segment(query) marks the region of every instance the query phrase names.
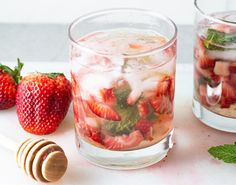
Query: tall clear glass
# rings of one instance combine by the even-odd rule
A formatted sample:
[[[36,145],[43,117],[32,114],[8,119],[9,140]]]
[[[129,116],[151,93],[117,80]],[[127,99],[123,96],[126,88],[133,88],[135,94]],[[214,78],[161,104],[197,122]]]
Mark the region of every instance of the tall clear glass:
[[[195,24],[195,36],[194,59],[195,57],[194,66],[194,87],[193,110],[195,116],[208,126],[224,131],[236,133],[236,0],[195,0],[196,15]]]
[[[135,169],[151,165],[161,160],[172,146],[173,124],[173,107],[175,83],[176,41],[177,30],[175,24],[168,18],[157,13],[138,9],[113,9],[93,13],[83,16],[74,21],[69,28],[71,67],[71,74],[73,90],[73,97],[76,139],[77,145],[81,154],[92,163],[103,167],[115,169]]]

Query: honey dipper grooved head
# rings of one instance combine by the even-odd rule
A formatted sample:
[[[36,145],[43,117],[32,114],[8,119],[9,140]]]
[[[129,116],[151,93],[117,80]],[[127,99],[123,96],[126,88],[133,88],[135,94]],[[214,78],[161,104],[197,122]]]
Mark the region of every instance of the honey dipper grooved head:
[[[16,154],[16,158],[18,166],[23,169],[24,172],[29,176],[38,181],[45,182],[51,182],[59,180],[64,174],[67,168],[67,166],[68,162],[64,152],[61,147],[54,143],[54,142],[43,139],[28,139],[22,143],[18,149]]]

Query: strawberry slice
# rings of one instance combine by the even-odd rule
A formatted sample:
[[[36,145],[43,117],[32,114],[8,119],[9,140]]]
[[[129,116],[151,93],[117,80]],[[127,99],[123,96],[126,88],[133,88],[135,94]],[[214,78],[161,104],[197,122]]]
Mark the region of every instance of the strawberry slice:
[[[231,74],[230,77],[230,83],[233,84],[231,85],[235,87],[236,90],[236,74]]]
[[[135,129],[140,131],[143,135],[145,135],[150,132],[152,125],[153,124],[149,121],[145,119],[141,119],[143,120],[138,121],[135,126]]]
[[[89,125],[89,121],[88,123],[79,123],[80,132],[84,134],[84,135],[88,137],[94,141],[99,142],[97,143],[102,143],[102,139],[101,134],[99,129],[91,125],[91,122]]]
[[[236,63],[231,63],[229,67],[229,72],[232,73],[236,73]]]
[[[222,85],[222,95],[227,101],[231,101],[229,103],[231,104],[232,102],[233,104],[236,99],[236,92],[234,88],[229,84],[227,82],[223,82]]]
[[[222,97],[220,101],[220,107],[223,108],[229,108],[232,102],[223,97]]]
[[[98,116],[105,119],[115,121],[120,121],[121,119],[120,115],[109,106],[103,103],[98,102],[91,100],[93,101],[87,101],[87,103],[91,111]]]
[[[158,84],[156,94],[158,96],[162,96],[164,95],[169,96],[170,100],[173,101],[174,97],[174,92],[175,86],[174,79],[172,77],[168,76],[164,76],[160,81]]]
[[[211,59],[210,59],[205,55],[206,56],[201,56],[198,61],[201,68],[203,69],[214,68],[215,64],[215,61]]]
[[[105,146],[107,149],[116,150],[125,150],[134,147],[138,146],[144,139],[142,134],[139,130],[135,130],[137,131],[134,131],[128,135],[114,136],[112,136],[106,135],[103,141]]]
[[[145,118],[149,113],[148,102],[146,101],[140,101],[137,106],[139,111],[139,116],[143,118]]]
[[[202,104],[202,105],[209,106],[210,106],[207,99],[207,92],[206,85],[200,85],[199,87],[200,101]]]
[[[194,49],[194,54],[196,59],[199,64],[199,66],[203,69],[214,68],[215,64],[215,61],[211,59],[207,56],[206,50],[204,46],[204,42],[202,38],[199,37],[197,40],[198,47]]]
[[[114,94],[113,88],[108,88],[110,89],[104,88],[100,90],[100,92],[102,99],[103,102],[106,103],[110,104],[114,104],[116,100],[116,98]]]
[[[169,91],[170,85],[171,87],[171,80],[169,76],[164,76],[160,81],[158,84],[157,89],[156,95],[158,96],[167,95]]]
[[[157,97],[156,97],[150,100],[150,102],[152,106],[156,113],[163,114],[168,114],[172,113],[173,109],[173,106],[169,98],[165,96],[159,96]]]

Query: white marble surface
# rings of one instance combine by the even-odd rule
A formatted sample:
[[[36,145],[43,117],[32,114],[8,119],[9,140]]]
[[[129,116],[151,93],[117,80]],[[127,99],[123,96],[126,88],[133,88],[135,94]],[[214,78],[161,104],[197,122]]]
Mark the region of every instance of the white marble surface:
[[[192,69],[191,65],[182,65],[177,65],[177,85],[175,101],[175,116],[174,120],[175,128],[174,147],[165,159],[159,163],[145,169],[129,171],[119,171],[109,170],[97,167],[87,162],[79,155],[75,146],[74,140],[73,119],[72,112],[70,111],[63,123],[55,133],[44,137],[53,140],[63,147],[69,159],[69,167],[64,177],[56,183],[51,183],[57,185],[61,184],[66,185],[93,185],[97,184],[106,185],[120,185],[124,184],[147,185],[228,185],[234,185],[236,182],[236,165],[228,164],[213,159],[208,154],[207,150],[210,146],[228,143],[232,143],[236,141],[236,135],[217,131],[202,124],[193,116],[191,109],[192,87]],[[17,168],[14,158],[14,154],[7,150],[0,147],[0,184],[7,185],[30,185],[39,184],[22,174],[21,170]],[[37,137],[24,132],[18,123],[14,108],[12,109],[0,112],[0,134],[3,134],[19,142],[29,137]],[[26,63],[24,73],[29,72],[36,71],[63,71],[68,75],[69,69],[68,63],[58,63],[32,62]]]

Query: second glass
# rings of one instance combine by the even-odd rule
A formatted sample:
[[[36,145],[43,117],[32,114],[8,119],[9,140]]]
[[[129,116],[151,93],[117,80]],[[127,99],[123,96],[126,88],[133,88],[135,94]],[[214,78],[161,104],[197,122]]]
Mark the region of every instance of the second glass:
[[[236,133],[236,0],[195,0],[196,13],[195,28],[195,36],[194,59],[195,57],[194,66],[194,88],[193,111],[196,117],[200,119],[204,123],[219,130]]]
[[[116,9],[97,12],[81,17],[72,23],[69,30],[69,34],[71,42],[71,70],[76,136],[76,141],[82,155],[86,157],[91,162],[107,168],[120,169],[132,169],[144,167],[153,164],[165,157],[168,151],[172,146],[171,138],[173,133],[173,107],[175,83],[176,41],[177,30],[175,24],[169,19],[159,14],[143,10],[131,9]]]

